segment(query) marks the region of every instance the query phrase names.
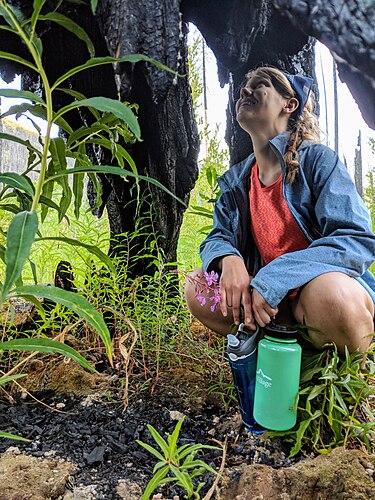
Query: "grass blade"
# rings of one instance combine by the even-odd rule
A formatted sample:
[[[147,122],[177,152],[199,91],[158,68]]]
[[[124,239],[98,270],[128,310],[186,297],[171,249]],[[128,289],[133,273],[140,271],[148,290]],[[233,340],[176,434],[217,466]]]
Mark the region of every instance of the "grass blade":
[[[0,438],[4,438],[17,440],[22,441],[29,442],[30,440],[17,435],[16,435],[9,433],[4,432],[0,432]]]
[[[105,345],[107,355],[111,366],[113,365],[112,358],[112,346],[110,334],[102,316],[85,298],[76,293],[71,292],[52,286],[32,285],[34,286],[25,286],[17,288],[12,292],[12,296],[22,296],[29,295],[37,297],[43,297],[59,303],[65,306],[74,312],[80,317],[84,318],[97,332]]]
[[[0,343],[0,351],[18,350],[25,351],[43,352],[52,353],[58,353],[68,357],[90,371],[96,372],[95,368],[88,363],[87,360],[71,347],[63,343],[49,339],[43,338],[29,338],[27,339],[16,339]]]
[[[107,267],[113,271],[115,271],[115,267],[110,257],[99,249],[97,246],[84,243],[78,240],[70,238],[64,237],[43,237],[35,239],[35,242],[50,240],[51,241],[59,241],[63,243],[66,243],[70,245],[84,248],[88,250],[93,254],[99,258]]]
[[[5,376],[0,378],[0,386],[4,385],[9,382],[27,376],[27,374],[15,374],[17,375],[13,375]]]
[[[175,199],[183,205],[186,206],[184,202],[168,189],[165,187],[158,181],[150,177],[136,174],[134,172],[117,167],[111,166],[99,166],[93,165],[91,166],[84,166],[67,169],[63,171],[58,172],[45,180],[45,183],[49,182],[58,178],[65,175],[74,174],[79,172],[82,173],[87,173],[91,172],[96,173],[103,173],[115,175],[134,177],[147,182],[156,186],[164,191]]]

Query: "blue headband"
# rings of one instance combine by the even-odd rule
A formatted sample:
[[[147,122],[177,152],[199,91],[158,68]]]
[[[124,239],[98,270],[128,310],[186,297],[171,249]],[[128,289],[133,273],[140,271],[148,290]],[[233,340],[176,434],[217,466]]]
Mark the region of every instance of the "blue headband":
[[[296,118],[300,117],[303,111],[308,100],[311,89],[314,81],[312,78],[299,75],[292,75],[285,73],[283,73],[287,78],[296,94],[299,101],[299,106],[296,113]]]

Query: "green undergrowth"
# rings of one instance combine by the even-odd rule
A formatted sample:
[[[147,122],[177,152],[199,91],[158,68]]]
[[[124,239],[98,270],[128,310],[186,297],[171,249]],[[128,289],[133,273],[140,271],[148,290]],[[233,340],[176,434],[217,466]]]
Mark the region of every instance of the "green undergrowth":
[[[277,432],[270,432],[270,436],[281,436],[292,445],[290,455],[294,456],[304,449],[312,449],[319,453],[327,453],[332,449],[338,446],[365,446],[369,452],[373,451],[375,444],[375,366],[374,359],[375,345],[371,344],[365,368],[361,368],[362,356],[356,352],[351,354],[346,350],[345,357],[340,357],[334,345],[329,345],[321,352],[304,350],[301,373],[300,388],[297,403],[297,424],[295,428],[289,431]]]

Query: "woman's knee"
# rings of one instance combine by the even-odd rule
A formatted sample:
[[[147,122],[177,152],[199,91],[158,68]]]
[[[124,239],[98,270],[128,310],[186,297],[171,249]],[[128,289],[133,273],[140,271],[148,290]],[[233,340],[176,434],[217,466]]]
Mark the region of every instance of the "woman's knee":
[[[374,314],[374,307],[372,299],[363,287],[355,280],[341,273],[327,273],[316,278],[307,284],[303,289],[298,300],[296,302],[294,309],[295,317],[299,322],[302,318],[306,321],[310,317],[328,320],[357,322],[357,318],[373,318]]]

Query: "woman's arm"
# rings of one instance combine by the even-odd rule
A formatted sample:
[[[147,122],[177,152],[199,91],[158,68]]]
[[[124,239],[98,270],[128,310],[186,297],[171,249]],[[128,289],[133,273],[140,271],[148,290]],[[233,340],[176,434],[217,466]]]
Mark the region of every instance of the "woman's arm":
[[[329,272],[341,272],[353,277],[361,276],[365,272],[375,259],[375,237],[371,228],[371,221],[366,208],[358,194],[354,184],[344,166],[333,151],[321,145],[314,145],[309,155],[307,168],[313,168],[313,183],[312,188],[315,200],[314,210],[322,237],[315,240],[306,249],[282,255],[261,269],[252,281],[252,285],[272,307],[276,307],[288,292],[305,284],[320,275]]]

